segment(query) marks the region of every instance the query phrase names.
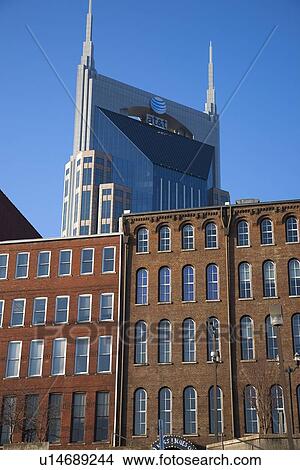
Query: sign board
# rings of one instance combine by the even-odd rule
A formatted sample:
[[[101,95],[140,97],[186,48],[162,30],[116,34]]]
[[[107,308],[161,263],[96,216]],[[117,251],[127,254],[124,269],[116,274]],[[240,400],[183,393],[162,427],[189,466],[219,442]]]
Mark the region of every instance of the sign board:
[[[147,114],[146,117],[146,123],[162,129],[167,130],[168,128],[168,124],[167,120],[163,119],[153,115]]]
[[[163,437],[164,445],[164,449],[168,449],[189,450],[194,450],[198,448],[191,442],[183,437],[175,435],[166,435]],[[152,449],[157,450],[161,449],[160,448],[160,441],[159,439],[152,444]]]

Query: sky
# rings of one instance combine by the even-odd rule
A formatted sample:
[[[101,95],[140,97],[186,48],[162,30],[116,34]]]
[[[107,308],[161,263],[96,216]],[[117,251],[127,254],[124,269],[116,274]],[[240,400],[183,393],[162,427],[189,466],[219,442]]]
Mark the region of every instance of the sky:
[[[264,201],[300,198],[299,178],[300,168],[299,84],[300,80],[300,1],[295,0],[132,0],[93,0],[95,60],[98,72],[113,78],[198,109],[204,110],[207,82],[208,45],[212,39],[214,50],[215,82],[221,129],[221,166],[222,188],[230,191],[232,202],[240,198],[254,197]],[[74,115],[74,105],[71,97],[75,96],[76,70],[81,55],[88,0],[0,0],[0,47],[1,59],[0,90],[0,187],[44,237],[59,236],[60,230],[64,165],[72,154]],[[55,74],[30,34],[30,29],[55,69]]]

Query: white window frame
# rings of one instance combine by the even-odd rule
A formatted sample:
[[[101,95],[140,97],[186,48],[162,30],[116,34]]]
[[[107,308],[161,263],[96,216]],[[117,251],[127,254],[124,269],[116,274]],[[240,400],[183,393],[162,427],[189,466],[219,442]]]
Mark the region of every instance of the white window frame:
[[[5,301],[6,300],[2,299],[0,301],[0,307],[2,304],[0,319],[0,329],[3,325],[4,310],[5,308]]]
[[[31,340],[30,347],[29,355],[28,360],[28,369],[27,376],[30,377],[41,377],[42,375],[43,366],[44,348],[44,340],[42,339],[33,339],[35,340]],[[32,350],[32,344],[36,342],[41,342],[42,344],[41,357],[36,358],[36,359],[40,359],[40,370],[39,374],[30,374],[30,365],[32,357],[31,358]]]
[[[47,315],[48,297],[35,297],[33,300],[32,320],[32,325],[45,325],[46,323]],[[35,301],[38,300],[45,300],[45,311],[44,322],[42,323],[36,323],[34,322],[35,306]]]
[[[205,227],[205,249],[208,250],[212,250],[217,249],[219,248],[218,237],[219,239],[218,232],[218,228],[216,223],[212,221],[210,222],[208,222]],[[214,246],[208,246],[208,240],[214,237],[211,233],[208,233],[208,228],[210,225],[214,225],[216,233],[215,236],[215,240],[216,245]]]
[[[51,251],[49,250],[42,250],[44,251],[40,251],[38,255],[37,266],[37,278],[43,278],[50,277],[51,267]],[[39,262],[40,254],[44,254],[45,253],[49,253],[48,271],[48,274],[46,275],[39,275],[38,273],[40,264]]]
[[[113,336],[111,335],[100,335],[98,338],[98,345],[97,364],[97,373],[102,374],[111,374],[112,372],[112,352]],[[99,368],[100,347],[100,338],[110,338],[110,350],[109,354],[110,360],[110,369],[107,371],[100,371]]]
[[[26,311],[26,299],[24,298],[19,298],[17,299],[13,299],[12,302],[11,311],[10,326],[11,328],[15,328],[24,326],[25,315]],[[13,316],[13,312],[14,302],[16,301],[24,301],[23,314],[23,319],[22,324],[14,325],[12,323]]]
[[[100,296],[100,309],[99,320],[102,321],[113,321],[114,319],[114,293],[110,292],[111,293],[107,292],[109,293],[101,293]],[[101,314],[102,316],[102,300],[103,296],[112,296],[112,317],[109,319],[102,319]]]
[[[86,248],[82,248],[80,256],[80,275],[90,275],[94,274],[94,264],[95,252],[95,248],[85,247]],[[83,252],[88,250],[92,250],[93,255],[92,256],[92,271],[83,273],[82,270],[82,264]]]
[[[15,279],[27,279],[28,277],[29,270],[30,256],[30,252],[18,252],[16,258],[15,275]],[[17,276],[17,269],[19,265],[18,264],[18,259],[19,255],[28,255],[27,265],[26,276]]]
[[[65,338],[55,338],[52,343],[52,350],[51,369],[51,376],[56,376],[65,375],[66,360],[67,350],[67,339]],[[54,356],[54,345],[56,341],[63,341],[65,346],[64,351],[64,356],[58,356]],[[56,357],[60,358],[63,357],[64,361],[63,364],[63,372],[57,373],[53,373],[54,358]]]
[[[8,272],[9,256],[9,254],[7,253],[0,253],[1,256],[5,256],[7,257],[6,260],[5,273],[5,277],[1,278],[0,277],[0,281],[3,280],[7,280]]]
[[[69,319],[69,314],[70,300],[70,296],[68,295],[63,295],[59,296],[56,296],[55,307],[55,312],[54,323],[57,324],[67,324]],[[68,299],[67,310],[67,316],[66,321],[62,322],[58,322],[56,318],[57,312],[57,300],[60,298],[66,298]]]
[[[102,252],[102,274],[104,274],[115,273],[116,257],[116,246],[104,246]],[[104,271],[104,255],[105,249],[110,249],[113,248],[114,252],[114,263],[113,270],[111,271]]]
[[[80,323],[84,323],[89,322],[91,321],[92,309],[92,298],[93,298],[92,294],[79,294],[78,296],[77,303],[78,301],[77,310],[77,322]],[[89,320],[80,320],[79,318],[80,302],[80,298],[82,298],[83,297],[89,297],[90,299]]]
[[[90,350],[90,338],[86,336],[84,337],[76,337],[75,342],[75,350],[74,371],[74,375],[88,375],[89,373],[89,368]],[[76,364],[78,345],[78,340],[87,340],[87,353],[86,357],[87,357],[86,371],[82,372],[77,372],[76,369]]]
[[[59,257],[58,272],[58,276],[60,277],[71,276],[72,274],[72,262],[73,250],[71,249],[63,249],[59,251]],[[70,252],[70,272],[67,274],[60,274],[61,257],[61,253],[64,252]]]
[[[5,378],[18,378],[20,374],[21,359],[22,347],[22,341],[11,341],[8,343],[7,350],[6,361],[6,365]],[[12,344],[15,343],[20,344],[20,347],[18,361],[18,370],[17,375],[12,376],[8,376],[7,374],[8,372],[8,362],[9,358],[8,353],[10,345],[11,344]]]

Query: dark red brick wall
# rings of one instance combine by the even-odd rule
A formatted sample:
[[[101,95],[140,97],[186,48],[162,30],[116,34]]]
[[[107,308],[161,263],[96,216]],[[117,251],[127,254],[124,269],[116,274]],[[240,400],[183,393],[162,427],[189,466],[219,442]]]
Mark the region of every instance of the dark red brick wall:
[[[119,264],[120,236],[113,236],[50,240],[24,243],[0,244],[0,252],[10,254],[8,279],[0,282],[0,298],[5,300],[5,306],[3,326],[0,330],[0,397],[14,393],[22,398],[24,394],[39,393],[42,405],[41,412],[47,408],[49,393],[63,393],[62,431],[60,448],[69,448],[70,438],[72,392],[87,392],[85,445],[72,443],[72,448],[91,447],[107,447],[111,444],[93,444],[94,436],[95,402],[97,391],[110,391],[109,432],[109,442],[114,429],[115,391],[118,314]],[[31,339],[45,339],[43,368],[42,377],[34,378],[27,378],[28,358]],[[10,340],[23,340],[20,378],[5,379],[7,345]],[[55,337],[64,337],[68,339],[65,376],[51,377],[52,342]],[[89,375],[74,375],[75,338],[79,336],[90,336]],[[113,335],[112,356],[112,374],[97,374],[98,335]],[[99,322],[99,301],[101,292],[114,292],[114,322]],[[46,326],[31,326],[33,299],[40,296],[48,297],[47,318]],[[77,298],[79,294],[93,294],[91,323],[77,324]],[[10,328],[11,302],[15,298],[27,298],[24,327]],[[55,299],[59,295],[70,295],[70,300],[68,325],[54,325]],[[14,279],[16,253],[23,251],[30,251],[30,266],[28,279]],[[39,251],[50,250],[52,254],[50,278],[36,278],[37,259]],[[72,276],[58,277],[59,249],[73,249],[72,262]],[[102,250],[104,246],[116,246],[115,274],[102,274]],[[80,275],[80,258],[81,248],[94,248],[94,275]],[[13,437],[16,442],[22,440],[20,431]]]

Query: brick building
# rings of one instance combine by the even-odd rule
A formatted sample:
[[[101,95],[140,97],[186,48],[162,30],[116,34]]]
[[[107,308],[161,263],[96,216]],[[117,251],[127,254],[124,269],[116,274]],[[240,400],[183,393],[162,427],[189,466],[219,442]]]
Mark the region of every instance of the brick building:
[[[0,241],[8,240],[41,238],[41,235],[37,231],[30,223],[20,212],[2,191],[0,189]]]
[[[252,203],[229,206],[128,215],[124,217],[124,230],[127,240],[127,271],[126,275],[128,298],[125,306],[127,323],[124,378],[127,400],[124,404],[122,423],[123,444],[134,448],[149,449],[158,438],[158,418],[162,419],[168,447],[184,446],[202,448],[215,441],[218,428],[218,439],[229,439],[257,432],[279,434],[287,431],[286,408],[292,402],[294,434],[299,436],[300,402],[300,372],[295,366],[294,355],[300,352],[300,255],[299,234],[300,200],[270,203]],[[290,396],[287,387],[284,397],[278,364],[278,339],[269,317],[270,305],[282,304],[284,323],[281,327],[285,368],[291,381]],[[218,411],[216,424],[214,402],[216,397]],[[216,395],[215,381],[218,386]]]
[[[8,242],[0,242],[0,394],[1,408],[0,431],[1,443],[14,442],[50,441],[51,448],[99,448],[111,446],[114,438],[116,409],[115,395],[118,342],[118,319],[120,311],[120,264],[121,234],[88,237]]]

